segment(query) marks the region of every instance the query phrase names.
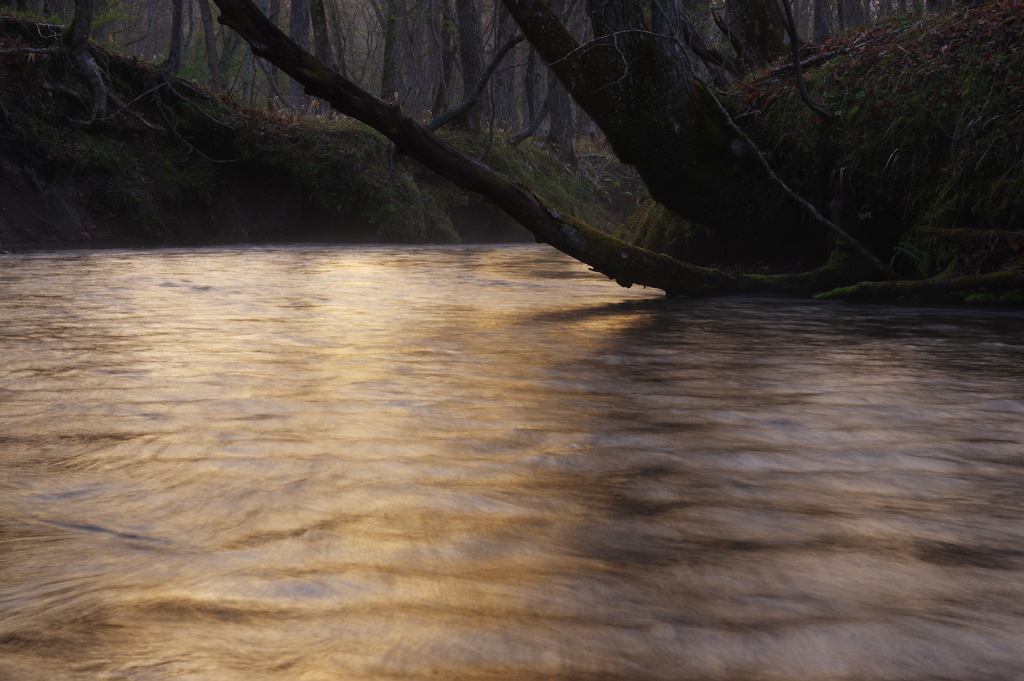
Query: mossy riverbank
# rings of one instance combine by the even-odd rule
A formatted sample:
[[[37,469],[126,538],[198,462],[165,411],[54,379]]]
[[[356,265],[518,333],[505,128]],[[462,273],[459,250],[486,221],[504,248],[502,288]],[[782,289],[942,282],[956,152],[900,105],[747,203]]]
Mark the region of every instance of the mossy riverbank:
[[[740,125],[753,137],[783,180],[908,279],[974,281],[984,288],[987,274],[1007,271],[1009,280],[1024,267],[1024,2],[1002,0],[992,3],[967,5],[942,14],[897,18],[804,49],[804,78],[813,99],[837,115],[827,122],[800,101],[791,71],[782,61],[729,92],[719,93]],[[716,249],[715,235],[648,201],[629,222],[623,235],[634,243],[698,263],[753,272],[788,273],[824,262],[831,247],[823,228],[818,242],[781,244],[777,252],[738,262]],[[968,286],[961,295],[945,285],[943,301],[1014,303],[1021,291],[988,295]],[[911,298],[903,286],[877,286],[857,288],[859,298]]]
[[[314,240],[403,242],[512,241],[529,239],[529,234],[506,216],[404,157],[396,156],[386,139],[355,121],[270,115],[213,95],[189,82],[165,77],[156,67],[93,47],[94,55],[108,77],[112,98],[110,119],[84,126],[74,121],[88,117],[89,92],[61,53],[0,54],[0,239],[6,247],[25,248],[86,245],[207,243],[262,240]],[[573,174],[535,140],[510,148],[500,130],[492,137],[455,132],[443,133],[451,142],[529,186],[561,210],[609,231],[622,222],[632,209],[632,196],[610,188],[620,180],[628,180],[628,171],[612,168],[599,177]],[[46,48],[56,44],[56,31],[16,18],[0,18],[0,46]]]

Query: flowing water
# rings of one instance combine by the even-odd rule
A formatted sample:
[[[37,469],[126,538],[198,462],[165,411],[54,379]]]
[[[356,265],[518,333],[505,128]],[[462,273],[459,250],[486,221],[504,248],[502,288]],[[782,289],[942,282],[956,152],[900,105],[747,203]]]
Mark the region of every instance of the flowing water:
[[[769,299],[667,300],[652,291],[622,289],[553,251],[534,246],[480,247],[274,246],[187,250],[60,252],[3,258],[0,268],[0,679],[16,681],[79,679],[299,680],[424,679],[664,679],[1020,679],[1024,669],[1024,316],[1014,313],[874,307]]]

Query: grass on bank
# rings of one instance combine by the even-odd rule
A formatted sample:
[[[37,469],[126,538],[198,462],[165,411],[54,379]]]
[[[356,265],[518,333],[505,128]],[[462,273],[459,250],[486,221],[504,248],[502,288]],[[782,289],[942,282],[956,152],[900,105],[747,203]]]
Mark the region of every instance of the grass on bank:
[[[1024,4],[1018,0],[1000,0],[991,3],[966,5],[944,13],[890,20],[804,48],[804,60],[817,56],[819,61],[804,67],[804,77],[813,99],[838,115],[833,122],[825,122],[799,100],[791,70],[780,70],[783,60],[721,95],[739,124],[755,139],[781,177],[792,187],[909,279],[956,278],[999,272],[1020,272],[1024,266]],[[635,244],[681,256],[696,255],[714,236],[650,201],[640,208],[622,233]],[[868,287],[857,294],[890,293],[896,288]]]
[[[405,157],[396,157],[386,138],[354,120],[272,114],[249,108],[180,79],[166,79],[155,66],[93,47],[94,55],[110,81],[112,112],[134,103],[107,121],[86,127],[72,121],[88,117],[89,92],[63,55],[0,54],[0,132],[4,152],[54,186],[65,187],[81,205],[90,225],[80,239],[129,238],[172,243],[186,237],[183,223],[197,223],[186,236],[201,239],[302,238],[304,223],[315,221],[326,227],[331,238],[421,243],[459,241],[463,223],[484,221],[498,233],[510,230],[512,220]],[[441,132],[446,141],[477,157],[486,150],[486,161],[498,170],[530,187],[560,210],[608,231],[620,224],[631,206],[610,186],[629,173],[615,166],[600,174],[568,171],[537,137],[511,149],[504,132],[497,130],[489,144],[487,133]],[[0,18],[0,48],[52,46],[32,24],[16,18]],[[39,243],[53,237],[28,224],[12,226],[4,241]],[[232,208],[254,217],[244,227],[226,228]]]

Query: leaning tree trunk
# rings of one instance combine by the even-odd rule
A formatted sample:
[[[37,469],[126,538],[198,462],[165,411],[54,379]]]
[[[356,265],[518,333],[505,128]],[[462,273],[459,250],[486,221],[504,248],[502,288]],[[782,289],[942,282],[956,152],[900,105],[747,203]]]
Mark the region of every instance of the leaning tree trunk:
[[[436,137],[416,121],[402,112],[401,107],[375,97],[317,60],[282,33],[248,0],[215,0],[222,11],[219,21],[233,28],[251,45],[253,53],[266,58],[304,85],[308,94],[326,99],[340,112],[368,124],[392,140],[398,152],[410,156],[463,189],[481,194],[532,232],[538,241],[550,244],[627,287],[635,283],[662,289],[668,293],[705,294],[739,291],[777,291],[796,292],[821,289],[822,276],[830,288],[857,280],[844,279],[843,268],[833,261],[819,272],[780,276],[746,275],[732,276],[716,270],[699,267],[628,244],[556,211],[532,192]]]
[[[628,244],[558,212],[529,190],[458,150],[429,132],[395,105],[377,98],[321,63],[270,23],[249,0],[215,0],[222,12],[219,20],[239,33],[252,47],[254,53],[267,59],[305,86],[308,94],[327,99],[336,110],[371,126],[392,140],[399,152],[417,160],[466,191],[479,193],[530,230],[539,242],[548,243],[625,286],[636,284],[662,289],[669,293],[708,294],[736,291],[772,290],[779,287],[774,278],[765,276],[731,276],[717,270],[702,268]]]
[[[681,40],[670,39],[674,18],[661,12],[661,0],[647,13],[641,0],[590,0],[588,8],[595,39],[583,50],[544,0],[503,0],[513,18],[574,99],[604,132],[619,160],[636,168],[652,197],[683,217],[715,230],[722,247],[756,248],[758,239],[789,232],[801,222],[798,204],[788,200],[760,167],[758,160],[719,112],[704,84],[696,79],[691,57]],[[651,24],[645,23],[645,14],[651,14]]]

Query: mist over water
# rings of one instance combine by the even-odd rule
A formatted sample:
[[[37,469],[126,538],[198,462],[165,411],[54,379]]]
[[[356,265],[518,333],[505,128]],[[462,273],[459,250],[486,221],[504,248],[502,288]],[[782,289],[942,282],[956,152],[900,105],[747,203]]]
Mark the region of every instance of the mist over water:
[[[0,679],[362,680],[1016,679],[1024,659],[1024,314],[876,307],[770,299],[666,300],[654,291],[624,290],[544,247],[275,246],[187,250],[59,252],[0,259]]]

